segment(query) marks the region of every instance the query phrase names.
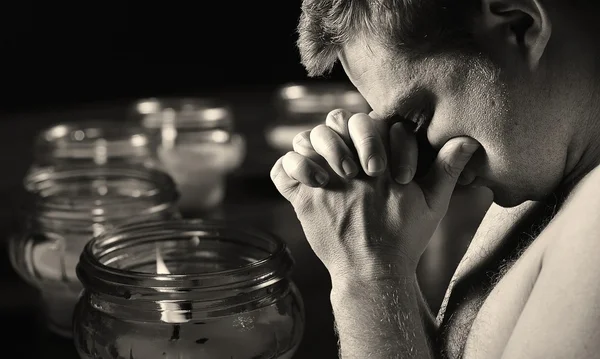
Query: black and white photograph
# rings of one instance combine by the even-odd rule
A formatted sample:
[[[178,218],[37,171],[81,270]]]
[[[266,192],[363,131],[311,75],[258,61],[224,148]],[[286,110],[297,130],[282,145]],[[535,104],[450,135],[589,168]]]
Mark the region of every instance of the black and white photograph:
[[[600,40],[600,3],[594,0],[345,0],[150,2],[121,1],[65,3],[8,0],[0,5],[0,319],[4,359],[600,359]]]

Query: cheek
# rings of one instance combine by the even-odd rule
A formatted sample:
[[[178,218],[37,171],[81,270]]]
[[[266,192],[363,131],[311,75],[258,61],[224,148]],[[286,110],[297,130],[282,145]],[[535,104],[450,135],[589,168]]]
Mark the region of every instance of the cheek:
[[[477,70],[473,70],[468,73],[465,89],[460,96],[465,104],[463,108],[465,118],[469,119],[468,131],[474,138],[478,139],[487,150],[494,152],[499,156],[507,155],[506,150],[511,144],[512,139],[517,138],[520,130],[514,115],[514,104],[507,85],[500,79],[499,72],[494,70],[491,66],[486,67],[482,63]]]
[[[428,134],[433,145],[440,146],[451,138],[461,136],[472,137],[481,143],[486,149],[495,147],[514,130],[513,126],[510,122],[508,101],[496,88],[479,83],[471,83],[461,88],[456,88],[449,91],[443,96],[439,96],[435,112]]]
[[[501,80],[499,71],[492,63],[484,59],[471,58],[448,60],[444,73],[439,73],[437,85],[437,100],[435,114],[427,135],[434,147],[439,148],[451,138],[461,136],[471,137],[480,142],[489,157],[493,157],[499,159],[509,157],[514,139],[518,137],[519,128],[514,120],[512,104],[506,84]]]

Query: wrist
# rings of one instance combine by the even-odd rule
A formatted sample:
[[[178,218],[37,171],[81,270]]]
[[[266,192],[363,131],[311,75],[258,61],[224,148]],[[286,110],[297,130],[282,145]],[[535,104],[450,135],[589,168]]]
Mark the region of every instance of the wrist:
[[[377,259],[373,260],[363,260],[357,261],[351,265],[345,265],[329,268],[332,284],[338,284],[343,286],[353,284],[364,285],[368,285],[376,283],[385,283],[391,281],[397,281],[400,279],[413,279],[416,275],[416,267],[404,260],[395,257],[388,260]]]
[[[339,274],[331,276],[332,287],[331,294],[331,298],[332,304],[338,303],[342,301],[348,301],[369,299],[375,296],[385,295],[400,290],[406,291],[415,287],[417,281],[416,272],[408,269],[403,266],[395,266],[386,270],[371,271],[367,269],[359,272]]]

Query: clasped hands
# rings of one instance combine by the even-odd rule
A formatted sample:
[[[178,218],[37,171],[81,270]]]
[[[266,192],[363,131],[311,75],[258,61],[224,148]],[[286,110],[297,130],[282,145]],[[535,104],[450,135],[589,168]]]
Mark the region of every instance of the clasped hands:
[[[466,137],[451,138],[439,151],[432,165],[423,178],[415,179],[418,151],[415,135],[401,122],[391,123],[377,119],[374,114],[352,114],[344,110],[335,110],[329,113],[324,124],[299,134],[293,139],[293,149],[278,160],[271,171],[271,178],[279,192],[292,204],[311,248],[327,268],[333,280],[343,279],[371,281],[415,272],[419,260],[435,230],[447,211],[450,199],[461,173],[479,145],[474,139]]]

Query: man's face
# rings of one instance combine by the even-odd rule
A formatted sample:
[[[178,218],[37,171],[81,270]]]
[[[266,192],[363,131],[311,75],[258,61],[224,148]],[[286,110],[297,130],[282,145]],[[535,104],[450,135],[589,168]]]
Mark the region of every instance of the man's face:
[[[419,60],[411,60],[406,56],[392,54],[374,41],[357,40],[346,45],[340,55],[340,59],[348,76],[379,117],[403,116],[414,111],[429,108],[431,120],[427,129],[427,137],[432,146],[438,151],[450,138],[467,136],[477,140],[482,146],[466,168],[476,176],[475,184],[489,187],[494,193],[494,201],[503,206],[513,206],[529,199],[538,199],[550,192],[564,176],[569,136],[561,109],[561,101],[542,91],[545,84],[509,57],[499,62],[511,65],[493,65],[491,61],[474,55],[439,55]]]

